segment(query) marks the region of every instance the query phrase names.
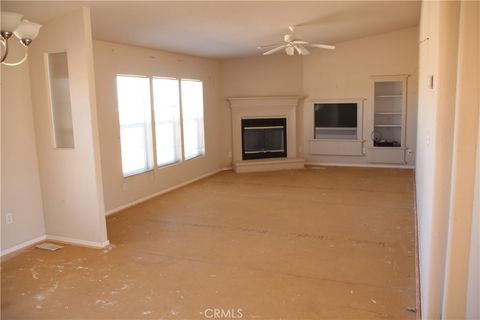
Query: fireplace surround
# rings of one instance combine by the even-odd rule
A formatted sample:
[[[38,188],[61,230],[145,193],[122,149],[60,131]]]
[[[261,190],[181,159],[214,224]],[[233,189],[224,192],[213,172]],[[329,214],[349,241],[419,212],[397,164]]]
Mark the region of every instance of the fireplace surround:
[[[301,96],[279,96],[277,97],[236,97],[228,98],[231,107],[232,127],[232,163],[233,169],[237,172],[266,171],[284,169],[296,169],[304,167],[304,159],[297,156],[296,117],[297,109]],[[245,143],[245,127],[249,128],[246,139],[253,138]]]

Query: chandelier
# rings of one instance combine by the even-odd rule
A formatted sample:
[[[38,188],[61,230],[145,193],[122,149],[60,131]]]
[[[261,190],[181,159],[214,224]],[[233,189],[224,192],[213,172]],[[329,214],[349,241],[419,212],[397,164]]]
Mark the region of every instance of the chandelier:
[[[38,34],[41,25],[27,20],[22,20],[23,16],[24,15],[12,12],[1,12],[1,35],[0,42],[3,47],[3,51],[1,55],[1,64],[12,66],[18,65],[24,62],[28,56],[28,47]],[[10,63],[5,61],[8,55],[9,48],[8,46],[8,42],[13,33],[17,37],[24,48],[24,55],[22,59],[14,63]]]

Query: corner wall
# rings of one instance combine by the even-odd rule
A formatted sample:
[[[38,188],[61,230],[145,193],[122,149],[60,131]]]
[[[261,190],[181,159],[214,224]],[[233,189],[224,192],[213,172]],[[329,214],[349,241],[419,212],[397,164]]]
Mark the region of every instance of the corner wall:
[[[354,40],[338,43],[335,50],[312,49],[312,54],[304,57],[303,67],[305,100],[304,105],[304,110],[312,110],[312,107],[306,108],[316,99],[365,99],[364,106],[363,140],[370,141],[373,128],[373,105],[371,87],[371,75],[409,75],[407,82],[407,122],[405,148],[412,150],[412,155],[406,154],[406,163],[411,166],[415,164],[417,113],[417,83],[418,55],[418,26]],[[365,156],[348,156],[312,155],[308,154],[307,145],[305,142],[305,160],[311,162],[345,164],[368,164],[368,155],[369,149],[365,148],[368,143],[364,144]],[[304,132],[305,138],[309,136],[308,132]],[[306,127],[305,130],[314,130]]]
[[[8,252],[10,248],[17,246],[45,235],[45,230],[39,172],[35,138],[32,105],[30,89],[29,65],[27,61],[20,65],[13,67],[1,65],[1,72],[1,199],[1,253]],[[10,54],[7,61],[16,61],[20,59],[23,53],[23,48],[13,38],[10,42]],[[13,213],[13,223],[8,225],[4,222],[6,213]]]
[[[452,2],[441,4],[437,2],[423,2],[421,15],[420,42],[419,105],[418,121],[416,186],[419,235],[419,248],[422,310],[424,318],[440,318],[445,271],[449,208],[455,109],[456,71],[458,35],[458,21],[459,3]],[[434,88],[428,88],[427,78],[433,76]]]
[[[305,133],[304,118],[305,107],[313,99],[331,99],[366,98],[370,96],[371,75],[411,74],[408,81],[407,122],[407,136],[406,147],[412,149],[412,155],[407,157],[407,165],[415,165],[417,100],[418,36],[418,26],[382,34],[335,44],[338,49],[332,50],[312,49],[309,56],[288,56],[281,52],[272,55],[223,60],[221,64],[221,96],[224,110],[225,134],[228,139],[224,153],[224,163],[231,163],[231,138],[230,109],[226,98],[234,96],[275,96],[297,95],[305,97],[303,104],[297,110],[297,155],[311,162],[326,163],[339,163],[349,165],[357,165],[368,164],[366,156],[321,156],[309,155],[305,145],[304,137]],[[371,103],[367,100],[363,114],[368,114],[371,110]],[[369,127],[364,125],[364,139],[370,139]]]
[[[31,45],[29,57],[32,100],[34,115],[45,221],[47,237],[56,240],[97,247],[101,247],[108,244],[104,211],[104,204],[99,157],[92,55],[92,46],[90,12],[88,8],[80,8],[65,15],[51,20],[43,26],[39,35]],[[71,105],[74,141],[74,148],[64,149],[55,148],[53,136],[53,124],[46,64],[46,54],[66,51],[68,58],[68,79],[70,86]]]
[[[422,319],[464,319],[469,313],[479,317],[470,301],[479,301],[478,278],[475,274],[475,267],[478,271],[478,252],[480,244],[472,221],[478,223],[478,180],[475,188],[475,171],[478,175],[478,158],[479,120],[479,76],[480,6],[478,2],[460,1],[434,2],[424,1],[422,7],[420,34],[419,109],[418,121],[416,186],[419,245]],[[433,76],[433,89],[427,86],[429,76]]]
[[[301,57],[297,56],[288,56],[284,54],[275,54],[267,56],[260,56],[222,60],[220,69],[221,73],[221,109],[224,124],[223,131],[225,138],[223,144],[224,144],[221,155],[225,166],[230,166],[233,160],[232,155],[233,150],[232,137],[231,109],[227,98],[247,96],[253,97],[272,96],[303,96],[303,71],[302,67],[303,61]],[[297,126],[297,145],[302,145],[302,126]],[[297,123],[303,119],[301,108],[297,108]]]

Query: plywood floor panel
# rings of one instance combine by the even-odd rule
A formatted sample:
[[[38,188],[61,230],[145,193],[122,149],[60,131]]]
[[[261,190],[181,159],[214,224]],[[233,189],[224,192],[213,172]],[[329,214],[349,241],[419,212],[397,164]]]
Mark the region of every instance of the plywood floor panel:
[[[415,315],[405,309],[415,305],[414,231],[413,174],[412,170],[322,167],[315,169],[243,174],[224,172],[125,210],[106,219],[112,248],[99,250],[68,246],[53,253],[31,248],[6,257],[2,261],[2,319],[206,319],[206,308],[242,309],[243,319],[414,319]]]

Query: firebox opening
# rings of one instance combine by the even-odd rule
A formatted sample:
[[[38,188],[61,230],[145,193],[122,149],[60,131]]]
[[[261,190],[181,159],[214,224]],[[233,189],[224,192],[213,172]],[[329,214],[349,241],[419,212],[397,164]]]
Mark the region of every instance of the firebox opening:
[[[242,119],[242,160],[272,158],[287,157],[286,123],[286,118],[257,118],[255,119]]]

